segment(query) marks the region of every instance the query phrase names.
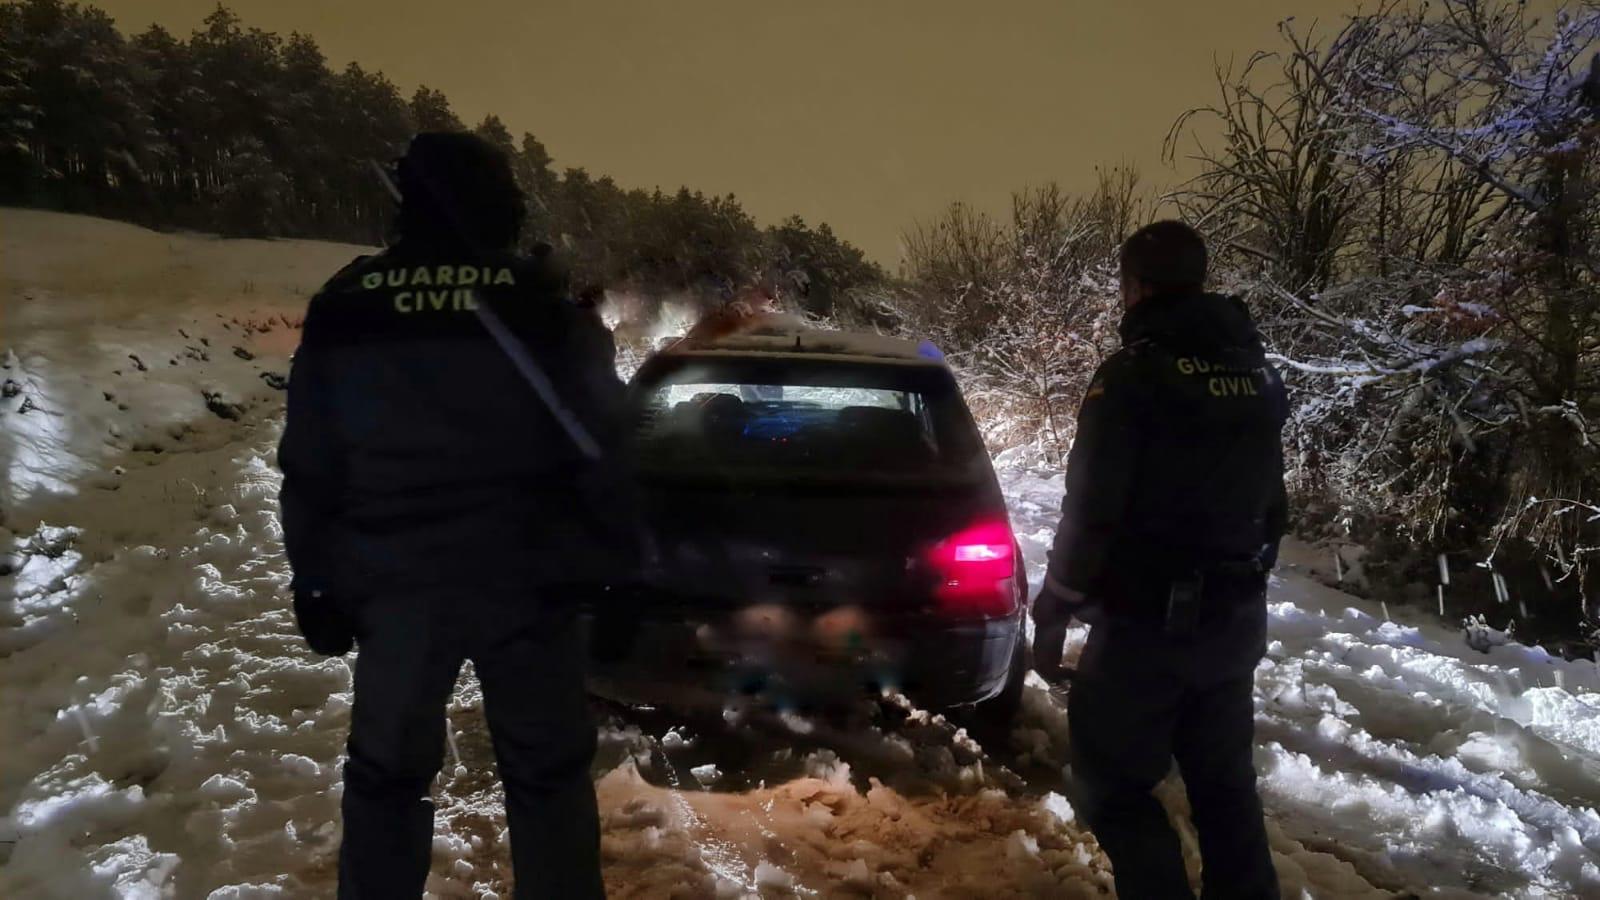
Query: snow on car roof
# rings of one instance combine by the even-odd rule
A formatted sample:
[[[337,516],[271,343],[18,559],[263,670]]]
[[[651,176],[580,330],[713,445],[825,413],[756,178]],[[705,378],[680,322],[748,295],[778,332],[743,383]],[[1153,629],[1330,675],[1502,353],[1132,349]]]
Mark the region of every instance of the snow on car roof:
[[[762,354],[808,356],[828,356],[925,365],[944,365],[943,354],[929,341],[918,342],[871,333],[818,328],[798,317],[785,315],[764,317],[731,333],[705,338],[690,338],[664,351],[676,355],[733,355]]]

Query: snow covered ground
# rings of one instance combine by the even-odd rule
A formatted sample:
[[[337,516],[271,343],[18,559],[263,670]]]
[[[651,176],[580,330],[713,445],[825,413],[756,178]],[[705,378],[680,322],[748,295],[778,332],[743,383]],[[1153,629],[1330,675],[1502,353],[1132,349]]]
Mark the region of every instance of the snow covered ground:
[[[1600,671],[1594,662],[1564,660],[1537,648],[1508,643],[1480,652],[1469,647],[1460,630],[1443,627],[1428,613],[1362,600],[1325,586],[1338,566],[1331,555],[1290,541],[1270,587],[1270,652],[1257,671],[1257,765],[1284,884],[1303,883],[1313,896],[1600,896]],[[1033,572],[1042,572],[1062,479],[1010,465],[1002,454],[1002,475]],[[1168,792],[1169,809],[1183,813],[1181,797]]]
[[[61,215],[0,210],[0,379],[7,382],[0,418],[0,897],[289,897],[329,895],[333,881],[340,757],[349,708],[349,664],[311,657],[293,631],[276,516],[273,450],[293,324],[311,289],[359,248],[300,242],[219,241]],[[1356,599],[1322,585],[1324,553],[1293,545],[1273,585],[1272,653],[1258,673],[1258,761],[1280,873],[1292,897],[1600,896],[1600,671],[1512,643],[1479,652],[1423,614]],[[600,707],[602,750],[596,765],[608,883],[615,897],[869,896],[900,897],[1100,896],[1111,890],[1107,864],[1063,797],[1064,699],[1032,683],[1012,746],[981,747],[950,722],[891,699],[828,720],[756,715],[704,721],[660,711]],[[450,707],[452,751],[436,791],[438,828],[431,892],[440,897],[505,896],[509,879],[500,806],[475,684],[466,674]],[[1062,481],[1012,452],[999,459],[1014,518],[1036,577],[1053,527]],[[1182,793],[1170,784],[1163,795],[1182,826]]]

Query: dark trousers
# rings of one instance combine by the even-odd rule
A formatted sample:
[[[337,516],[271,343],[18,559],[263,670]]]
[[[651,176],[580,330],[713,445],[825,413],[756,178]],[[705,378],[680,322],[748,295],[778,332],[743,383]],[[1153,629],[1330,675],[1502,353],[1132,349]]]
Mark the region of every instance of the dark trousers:
[[[487,591],[389,596],[370,600],[357,611],[358,654],[355,665],[355,695],[343,800],[344,831],[338,864],[340,900],[385,900],[421,896],[429,869],[434,823],[430,787],[444,760],[445,708],[463,661],[471,658],[483,690],[486,717],[505,794],[517,897],[602,898],[597,805],[589,769],[597,745],[584,680],[586,653],[573,612],[544,609],[529,592]]]
[[[1195,637],[1180,640],[1162,635],[1160,623],[1108,622],[1094,625],[1068,699],[1074,784],[1080,809],[1112,864],[1118,895],[1131,900],[1193,899],[1178,839],[1152,790],[1166,777],[1175,758],[1186,787],[1202,856],[1202,898],[1277,899],[1280,892],[1268,845],[1252,756],[1254,740],[1253,671],[1264,650],[1265,610],[1261,603],[1246,603],[1230,610],[1218,621],[1205,622]]]

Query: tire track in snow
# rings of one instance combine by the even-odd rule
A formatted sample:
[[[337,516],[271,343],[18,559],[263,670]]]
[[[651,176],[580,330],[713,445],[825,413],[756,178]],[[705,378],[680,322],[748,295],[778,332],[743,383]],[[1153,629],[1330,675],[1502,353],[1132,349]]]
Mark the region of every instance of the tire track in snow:
[[[1417,630],[1396,626],[1348,609],[1332,616],[1283,603],[1274,607],[1275,620],[1286,620],[1290,627],[1274,629],[1277,644],[1258,676],[1258,739],[1265,744],[1257,759],[1267,767],[1263,793],[1290,830],[1335,836],[1341,854],[1377,883],[1414,883],[1489,894],[1569,892],[1593,889],[1600,823],[1593,810],[1596,787],[1583,776],[1595,763],[1578,748],[1550,741],[1543,730],[1506,717],[1504,706],[1515,705],[1522,673],[1445,655]],[[1287,592],[1314,593],[1319,589],[1288,579],[1277,584]]]

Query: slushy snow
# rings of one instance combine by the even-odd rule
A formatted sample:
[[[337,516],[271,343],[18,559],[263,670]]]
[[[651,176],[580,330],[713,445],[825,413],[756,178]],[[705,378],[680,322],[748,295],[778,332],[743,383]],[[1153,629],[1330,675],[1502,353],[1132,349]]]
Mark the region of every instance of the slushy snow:
[[[308,293],[362,248],[308,242],[226,241],[57,214],[0,210],[0,380],[16,383],[0,410],[0,735],[0,897],[327,897],[334,887],[342,745],[349,718],[352,659],[316,659],[294,632],[275,501],[281,376]],[[1326,586],[1334,564],[1329,550],[1291,545],[1271,586],[1271,648],[1257,675],[1258,763],[1275,856],[1288,897],[1547,897],[1600,895],[1600,675],[1592,662],[1567,662],[1499,633],[1477,649],[1424,613],[1357,599]],[[1065,699],[1033,678],[1010,747],[981,746],[955,723],[895,696],[832,719],[739,712],[707,719],[599,704],[601,751],[595,767],[608,886],[615,897],[1097,897],[1111,892],[1109,866],[1075,811],[1060,765],[1066,749]],[[509,897],[506,824],[470,667],[449,706],[450,747],[435,793],[437,831],[429,893],[439,897]],[[1058,511],[1063,480],[1020,450],[996,459],[1035,585]],[[1179,785],[1160,789],[1198,870]]]

